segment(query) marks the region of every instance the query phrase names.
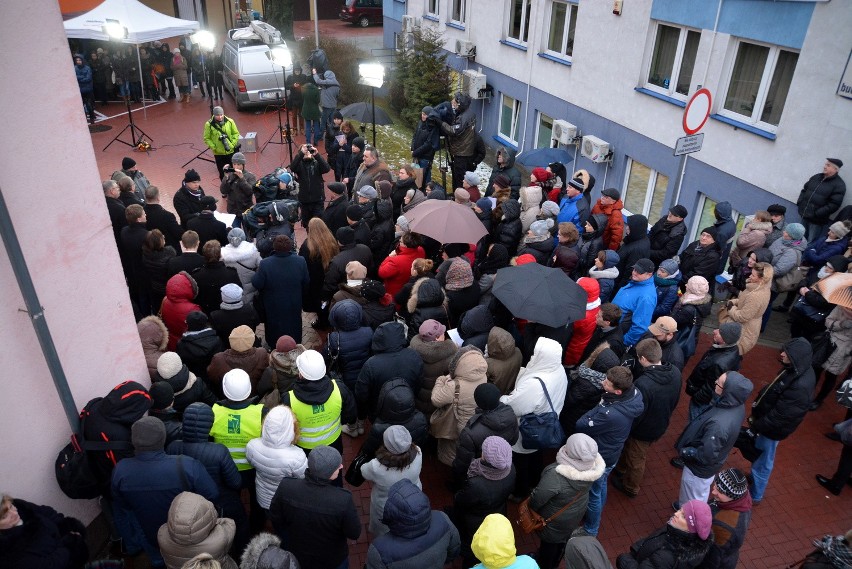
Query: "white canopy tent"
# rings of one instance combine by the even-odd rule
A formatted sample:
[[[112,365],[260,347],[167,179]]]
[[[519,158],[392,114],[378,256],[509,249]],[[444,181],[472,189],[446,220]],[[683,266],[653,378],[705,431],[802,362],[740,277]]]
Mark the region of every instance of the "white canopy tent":
[[[135,0],[106,0],[88,12],[63,22],[67,37],[117,42],[136,46],[140,82],[144,83],[141,68],[141,59],[139,55],[139,44],[192,33],[200,29],[199,22],[171,17],[156,11]],[[128,30],[124,39],[113,38],[103,30],[107,20],[116,20]]]

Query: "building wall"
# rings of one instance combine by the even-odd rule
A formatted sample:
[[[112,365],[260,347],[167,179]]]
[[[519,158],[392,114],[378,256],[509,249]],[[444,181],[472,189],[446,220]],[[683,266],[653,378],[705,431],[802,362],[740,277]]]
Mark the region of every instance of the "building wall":
[[[536,110],[577,125],[583,134],[592,134],[612,143],[615,152],[611,166],[596,165],[578,156],[574,169],[586,168],[598,178],[598,188],[624,186],[628,155],[670,177],[669,195],[678,172],[679,159],[671,155],[676,139],[684,135],[681,124],[684,104],[651,96],[637,90],[644,85],[655,39],[653,18],[703,28],[690,89],[691,94],[701,86],[709,88],[714,97],[713,113],[722,105],[724,83],[733,63],[735,34],[755,41],[772,42],[801,51],[775,141],[713,118],[702,129],[705,134],[703,149],[688,159],[680,201],[688,207],[698,205],[700,191],[715,200],[729,200],[737,211],[748,213],[774,202],[787,203],[790,218],[796,218],[794,203],[805,179],[821,170],[826,155],[852,159],[852,102],[835,94],[852,46],[852,5],[840,2],[776,2],[757,0],[635,0],[625,4],[621,17],[612,14],[612,3],[580,0],[573,55],[570,66],[542,56],[547,33],[550,1],[532,2],[528,45],[525,50],[502,43],[508,24],[510,0],[468,0],[468,16],[463,30],[446,23],[451,0],[441,0],[438,22],[425,17],[427,0],[409,0],[407,12],[443,32],[451,52],[457,39],[468,39],[478,47],[474,61],[451,56],[449,63],[458,69],[473,68],[484,72],[495,95],[489,100],[475,102],[484,138],[495,145],[501,91],[523,102],[518,147],[521,152],[535,147]],[[712,32],[719,12],[718,33]],[[386,27],[397,23],[386,18]],[[852,202],[852,191],[845,200]]]
[[[4,157],[0,175],[0,188],[7,204],[48,325],[78,408],[94,397],[105,395],[114,384],[130,379],[150,384],[104,201],[92,144],[83,113],[77,112],[81,103],[56,0],[9,0],[0,4],[0,17],[10,22],[23,12],[39,13],[40,41],[32,42],[32,30],[25,26],[9,26],[0,37],[0,50],[11,55],[0,62],[0,74],[11,78],[22,69],[51,70],[50,96],[35,96],[26,83],[7,81],[0,83],[0,107],[23,112],[4,112],[4,127],[10,135],[0,138],[0,156]],[[4,290],[4,302],[0,304],[0,360],[2,364],[0,429],[4,433],[0,466],[0,491],[35,502],[49,504],[88,523],[99,512],[94,502],[68,500],[54,483],[53,464],[57,453],[68,441],[70,429],[43,357],[4,246],[0,251],[0,290]]]

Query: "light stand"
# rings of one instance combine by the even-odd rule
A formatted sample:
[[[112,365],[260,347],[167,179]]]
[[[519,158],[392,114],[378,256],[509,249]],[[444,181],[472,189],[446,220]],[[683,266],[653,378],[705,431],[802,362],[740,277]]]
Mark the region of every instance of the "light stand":
[[[293,142],[291,134],[291,126],[289,120],[289,110],[287,101],[286,72],[287,67],[292,65],[292,56],[289,50],[281,46],[271,47],[267,55],[274,65],[279,65],[282,69],[282,75],[284,79],[283,100],[283,105],[286,110],[284,124],[282,124],[281,112],[282,106],[280,92],[276,92],[276,101],[278,120],[278,130],[279,140],[274,140],[276,133],[274,132],[261,149],[261,154],[269,144],[287,145],[290,161],[293,162]]]
[[[140,128],[135,125],[133,119],[130,101],[130,95],[124,96],[128,117],[129,123],[101,150],[104,151],[115,142],[121,143],[133,148],[138,148],[142,146],[144,142],[144,138],[148,138],[151,143],[154,139],[149,136]],[[127,28],[121,25],[120,21],[107,19],[103,27],[103,31],[109,35],[111,39],[118,40],[125,39],[128,34]],[[131,142],[119,139],[129,127],[131,138]]]
[[[384,80],[384,66],[377,63],[363,63],[359,65],[359,84],[368,85],[371,89],[372,125],[372,137],[373,147],[376,148],[375,107],[375,88],[381,88]]]
[[[215,47],[215,36],[210,32],[205,30],[201,30],[192,35],[192,41],[199,45],[202,58],[202,66],[204,77],[204,81],[207,82],[208,92],[209,111],[211,118],[213,115],[213,109],[212,86],[208,78],[206,71],[206,53],[212,52]],[[215,160],[202,156],[210,150],[206,146],[202,151],[181,166],[183,168],[196,159],[213,163],[215,163]]]

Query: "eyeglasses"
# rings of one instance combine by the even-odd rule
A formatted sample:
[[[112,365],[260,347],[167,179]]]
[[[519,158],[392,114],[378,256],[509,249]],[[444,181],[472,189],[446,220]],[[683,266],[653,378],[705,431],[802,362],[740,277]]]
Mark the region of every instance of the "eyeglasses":
[[[724,383],[721,383],[717,380],[718,381],[714,382],[714,385],[719,388],[722,389],[724,388]]]

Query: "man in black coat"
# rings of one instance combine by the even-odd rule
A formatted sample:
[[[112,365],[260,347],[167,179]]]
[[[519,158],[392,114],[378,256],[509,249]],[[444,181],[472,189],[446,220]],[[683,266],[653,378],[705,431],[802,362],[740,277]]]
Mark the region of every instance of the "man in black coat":
[[[148,234],[144,209],[139,204],[134,204],[126,208],[125,213],[128,226],[121,229],[120,242],[120,255],[131,296],[136,303],[138,309],[143,316],[151,313],[150,298],[150,288],[149,279],[142,260],[142,247]]]
[[[452,158],[451,168],[453,188],[462,187],[463,175],[468,171],[475,170],[473,159],[476,149],[476,113],[470,108],[472,100],[469,96],[461,92],[456,92],[449,104],[445,102],[438,105],[430,115],[429,120],[435,121],[440,127],[441,132],[447,137],[447,145]]]
[[[353,230],[354,234],[355,243],[365,245],[369,247],[370,241],[370,227],[363,217],[363,210],[361,206],[352,204],[346,208],[346,217],[348,226]]]
[[[181,226],[187,228],[187,222],[192,218],[197,216],[202,210],[201,198],[205,195],[204,191],[200,184],[201,180],[200,176],[194,169],[190,169],[185,174],[181,187],[175,194],[173,201],[173,206],[180,219]]]
[[[661,362],[672,364],[680,373],[684,366],[684,357],[682,349],[675,339],[677,331],[677,323],[671,316],[661,316],[648,327],[648,331],[641,336],[637,344],[628,349],[624,357],[623,364],[631,369],[634,378],[638,378],[648,369],[640,363],[637,351],[638,343],[646,339],[655,339],[661,347],[662,353]]]
[[[762,389],[752,405],[752,413],[748,420],[750,431],[756,435],[755,446],[763,452],[752,464],[752,481],[750,492],[754,503],[759,503],[763,498],[773,467],[776,450],[779,442],[792,434],[803,420],[809,409],[816,381],[812,365],[812,349],[810,343],[803,338],[794,338],[783,345],[780,355],[782,369],[773,381]]]
[[[804,184],[797,202],[798,211],[806,230],[806,237],[808,242],[812,242],[826,233],[827,226],[831,223],[831,215],[841,207],[846,191],[845,183],[838,173],[843,164],[842,160],[835,158],[827,158],[823,168],[823,172],[813,176]]]
[[[713,331],[713,344],[702,356],[687,380],[685,392],[691,397],[689,408],[689,416],[692,420],[703,411],[710,404],[714,394],[714,384],[720,375],[728,371],[735,371],[739,370],[742,357],[739,353],[737,343],[740,339],[742,327],[738,322],[728,322]]]
[[[432,106],[424,106],[421,112],[420,120],[414,133],[410,147],[413,161],[423,170],[422,188],[431,180],[431,170],[435,152],[440,148],[440,132],[435,122],[428,119],[433,110]]]
[[[208,241],[215,240],[223,247],[228,244],[227,235],[229,228],[222,222],[216,219],[214,215],[217,201],[213,196],[203,196],[200,201],[202,206],[202,211],[186,223],[187,229],[195,231],[199,235],[199,240],[203,247]]]
[[[335,234],[341,251],[333,257],[325,274],[322,295],[323,299],[330,300],[339,289],[339,285],[346,282],[346,265],[351,261],[358,261],[365,267],[373,267],[372,253],[367,245],[356,244],[354,231],[349,227],[342,227]]]
[[[662,350],[659,342],[651,337],[639,342],[636,346],[637,358],[644,371],[634,384],[642,394],[644,410],[641,416],[634,421],[619,461],[616,466],[612,481],[614,487],[630,497],[637,497],[644,474],[647,454],[650,445],[661,438],[667,430],[671,416],[678,403],[681,386],[681,377],[680,370],[671,364],[662,360]]]
[[[311,152],[308,144],[303,144],[290,165],[290,169],[296,177],[299,183],[298,199],[301,209],[301,224],[306,229],[311,218],[321,216],[323,212],[323,205],[325,198],[323,175],[330,171],[330,166],[314,146],[310,146]]]
[[[631,269],[639,259],[647,259],[650,254],[650,241],[647,234],[648,219],[643,215],[636,214],[627,218],[623,242],[617,253],[619,257],[618,267],[619,275],[616,280],[614,293],[631,281]]]
[[[620,307],[611,303],[606,303],[601,305],[600,310],[596,318],[596,327],[579,361],[582,364],[588,359],[594,350],[603,343],[606,342],[611,350],[620,358],[624,355],[625,351],[623,336],[623,332],[619,324],[622,316],[622,311]]]
[[[218,309],[220,304],[222,286],[231,283],[241,286],[241,281],[235,268],[226,266],[221,258],[221,248],[218,241],[212,240],[205,243],[202,252],[205,262],[204,266],[195,270],[191,275],[198,285],[198,292],[195,300],[207,315]]]
[[[128,225],[125,212],[125,206],[118,198],[120,191],[117,182],[110,180],[105,180],[102,185],[106,203],[117,247],[120,247],[120,241],[121,230]]]
[[[333,195],[333,199],[329,201],[325,209],[322,214],[322,219],[333,235],[335,235],[338,229],[347,226],[346,210],[349,205],[345,195],[346,185],[340,182],[334,182],[327,185]]]
[[[309,278],[306,260],[292,252],[293,245],[291,239],[285,235],[278,235],[273,242],[274,255],[262,260],[256,273],[252,278],[252,284],[262,298],[265,311],[265,336],[268,347],[275,346],[279,338],[285,335],[292,337],[297,343],[301,343],[302,335],[302,323],[301,316],[302,298],[309,285]]]
[[[684,221],[688,213],[685,207],[679,204],[671,207],[666,217],[661,217],[652,227],[649,232],[650,248],[650,258],[657,268],[663,260],[672,258],[678,253],[686,235],[686,225]]]
[[[326,446],[318,446],[311,451],[308,457],[308,467],[303,478],[283,478],[270,504],[269,514],[276,532],[289,540],[288,550],[295,555],[303,569],[324,569],[340,566],[349,556],[348,540],[355,540],[361,535],[361,522],[350,491],[337,486],[333,483],[342,475],[342,457],[336,449]]]
[[[204,266],[204,258],[198,253],[199,241],[198,233],[190,230],[183,233],[180,239],[180,248],[181,254],[169,259],[167,265],[167,272],[169,278],[183,271],[190,275],[196,269]]]
[[[177,251],[181,251],[180,242],[184,231],[178,222],[174,214],[168,211],[160,205],[159,189],[155,186],[148,186],[145,190],[145,196],[146,204],[143,206],[146,214],[147,221],[146,225],[148,230],[158,229],[163,233],[167,246],[171,246]]]

